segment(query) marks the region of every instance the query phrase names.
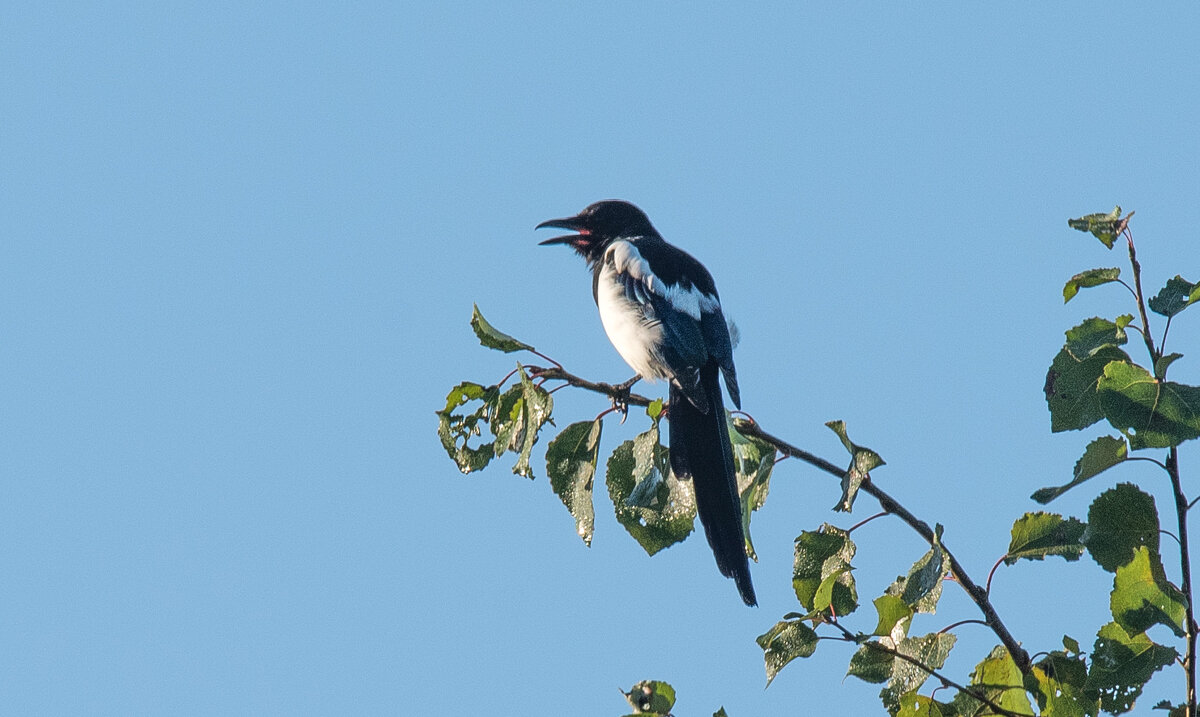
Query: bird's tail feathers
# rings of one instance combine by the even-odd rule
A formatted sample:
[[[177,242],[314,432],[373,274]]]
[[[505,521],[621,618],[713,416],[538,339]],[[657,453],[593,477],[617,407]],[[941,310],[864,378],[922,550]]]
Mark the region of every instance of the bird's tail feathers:
[[[757,605],[752,583],[742,527],[742,515],[731,446],[718,377],[718,365],[711,363],[701,369],[700,387],[707,399],[708,411],[702,412],[673,384],[670,391],[669,440],[671,468],[677,478],[692,480],[699,516],[721,574],[734,579],[743,601],[748,605]]]

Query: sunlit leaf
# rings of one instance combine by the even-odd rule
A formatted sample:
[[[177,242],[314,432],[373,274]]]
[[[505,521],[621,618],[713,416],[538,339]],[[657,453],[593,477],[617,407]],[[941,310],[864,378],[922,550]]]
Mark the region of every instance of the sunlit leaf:
[[[1104,347],[1082,361],[1077,359],[1065,348],[1059,351],[1048,371],[1044,390],[1051,417],[1052,432],[1083,429],[1105,417],[1098,400],[1097,385],[1106,365],[1113,361],[1126,361],[1130,357],[1117,347]]]
[[[1098,496],[1089,507],[1088,524],[1081,540],[1094,560],[1106,571],[1113,572],[1133,559],[1138,548],[1144,546],[1157,554],[1159,547],[1159,521],[1154,499],[1131,483],[1122,483]]]
[[[1085,685],[1084,695],[1098,696],[1102,710],[1116,714],[1126,712],[1132,709],[1145,684],[1155,672],[1174,662],[1178,656],[1176,649],[1154,643],[1144,632],[1132,636],[1114,621],[1101,628],[1092,652],[1092,664]]]
[[[1185,309],[1196,300],[1197,291],[1200,285],[1191,283],[1177,275],[1167,282],[1166,286],[1147,302],[1150,310],[1161,315],[1169,317],[1176,315]]]
[[[870,471],[885,464],[882,458],[872,450],[853,443],[848,436],[845,423],[840,421],[829,421],[825,425],[835,432],[851,456],[851,462],[842,478],[842,494],[837,504],[832,509],[836,511],[851,512],[855,498],[862,482],[868,477]]]
[[[675,703],[676,698],[675,691],[670,684],[660,681],[643,681],[634,685],[628,693],[623,693],[636,714],[643,715],[665,715],[669,714]]]
[[[1032,667],[1032,674],[1037,689],[1034,693],[1043,717],[1093,717],[1099,713],[1099,701],[1097,697],[1088,698],[1083,695],[1087,672],[1086,662],[1080,657],[1070,657],[1067,653],[1054,650]]]
[[[1110,601],[1111,610],[1115,621],[1130,634],[1140,633],[1157,624],[1167,625],[1178,637],[1184,637],[1186,598],[1167,578],[1158,554],[1149,550],[1145,545],[1136,549],[1133,560],[1117,569]]]
[[[477,305],[473,305],[473,312],[470,324],[481,344],[485,347],[508,353],[523,350],[533,351],[533,347],[518,340],[496,329],[482,316]]]
[[[917,694],[914,690],[900,696],[900,707],[895,717],[945,717],[941,708],[946,706],[929,697]]]
[[[877,625],[872,634],[876,636],[890,638],[895,644],[906,637],[914,613],[913,609],[900,598],[892,595],[883,595],[873,601],[878,615]]]
[[[1078,560],[1084,549],[1080,539],[1086,526],[1074,518],[1064,519],[1061,515],[1042,512],[1031,512],[1016,521],[1012,527],[1010,544],[1005,562],[1011,565],[1022,559],[1041,560],[1048,556],[1060,556],[1069,561]]]
[[[818,637],[814,631],[800,620],[786,620],[778,623],[766,633],[758,637],[756,641],[763,650],[768,686],[783,667],[795,658],[811,657],[817,647]]]
[[[572,423],[565,428],[549,444],[546,451],[547,471],[552,487],[575,520],[577,534],[590,546],[594,530],[593,482],[598,460],[599,445],[602,429],[602,419]]]
[[[1039,489],[1031,497],[1040,503],[1045,504],[1072,488],[1127,459],[1128,449],[1126,442],[1123,438],[1111,436],[1102,436],[1089,443],[1083,455],[1077,462],[1074,469],[1074,479],[1069,483],[1062,486]]]
[[[807,611],[821,610],[816,605],[816,595],[822,584],[828,581],[829,599],[836,615],[843,616],[852,613],[858,606],[856,588],[850,564],[857,548],[846,531],[824,523],[818,531],[805,531],[796,539],[793,575],[793,588],[798,599]]]
[[[996,646],[989,655],[972,670],[970,685],[973,689],[1004,709],[1021,714],[1032,714],[1032,708],[1024,687],[1023,676],[1008,652],[1003,646]]]
[[[1127,433],[1132,449],[1173,447],[1185,441],[1200,437],[1200,388],[1167,381],[1158,381],[1141,366],[1122,361],[1108,364],[1098,382],[1098,399],[1105,416],[1114,427]]]
[[[659,443],[659,433],[657,424],[633,440],[622,443],[611,455],[607,464],[607,482],[608,490],[618,520],[650,555],[686,538],[693,528],[696,513],[695,498],[690,481],[678,481],[669,471],[667,448]]]
[[[1100,268],[1088,270],[1075,275],[1066,284],[1063,289],[1064,303],[1069,302],[1078,292],[1079,288],[1089,288],[1116,281],[1120,275],[1120,268]]]
[[[1109,214],[1100,213],[1090,214],[1077,219],[1070,219],[1068,223],[1070,227],[1082,231],[1091,233],[1103,243],[1107,248],[1111,249],[1119,232],[1119,222],[1122,208],[1118,206]]]

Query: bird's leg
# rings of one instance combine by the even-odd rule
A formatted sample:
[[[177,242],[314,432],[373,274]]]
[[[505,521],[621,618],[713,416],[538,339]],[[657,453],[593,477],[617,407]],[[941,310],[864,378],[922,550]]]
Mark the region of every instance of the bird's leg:
[[[620,384],[613,386],[617,394],[612,397],[613,407],[616,411],[620,412],[622,416],[621,423],[624,423],[628,413],[628,398],[632,387],[641,379],[641,375],[635,375],[630,379]]]

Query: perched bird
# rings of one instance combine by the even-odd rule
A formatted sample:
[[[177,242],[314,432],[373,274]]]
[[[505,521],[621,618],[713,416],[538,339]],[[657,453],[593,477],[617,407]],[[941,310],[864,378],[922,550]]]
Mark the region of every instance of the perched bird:
[[[722,374],[733,405],[741,407],[730,336],[713,279],[707,269],[689,254],[666,242],[639,208],[625,201],[607,200],[591,204],[576,216],[543,222],[536,228],[553,227],[576,232],[543,241],[542,245],[567,244],[583,257],[593,272],[593,293],[606,334],[620,355],[639,377],[649,380],[664,379],[669,382],[669,450],[671,470],[677,478],[693,482],[699,516],[721,574],[733,578],[746,605],[756,605],[742,529],[742,513],[718,373]]]

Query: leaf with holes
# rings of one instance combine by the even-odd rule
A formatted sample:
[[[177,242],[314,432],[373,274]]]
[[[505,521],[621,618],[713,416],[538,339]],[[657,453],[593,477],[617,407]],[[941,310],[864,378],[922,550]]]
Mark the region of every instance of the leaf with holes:
[[[1116,714],[1130,711],[1153,673],[1174,662],[1179,657],[1175,649],[1154,643],[1145,633],[1131,635],[1113,621],[1100,629],[1092,653],[1092,664],[1085,684],[1084,695],[1090,697],[1098,697],[1102,710]]]
[[[1150,309],[1156,313],[1164,316],[1171,317],[1181,312],[1200,298],[1200,284],[1194,284],[1177,275],[1167,282],[1166,286],[1147,302]]]
[[[916,612],[934,613],[942,592],[942,582],[949,569],[949,558],[945,554],[939,543],[933,547],[913,565],[907,576],[897,578],[884,593],[899,598]]]
[[[778,623],[767,632],[756,639],[759,646],[763,649],[768,686],[784,666],[794,659],[809,657],[814,653],[818,642],[818,636],[814,631],[800,620],[786,620]]]
[[[1032,714],[1032,709],[1025,690],[1023,675],[1004,646],[996,646],[989,655],[977,665],[971,674],[970,687],[996,704],[1003,709],[1019,714]]]
[[[497,458],[508,450],[518,454],[518,461],[513,467],[513,473],[529,478],[534,477],[529,461],[540,431],[544,424],[552,421],[553,398],[547,391],[530,380],[523,367],[518,364],[519,381],[502,395],[491,425],[496,439],[494,448]]]
[[[829,595],[825,607],[832,605],[835,614],[842,616],[852,613],[857,607],[857,593],[850,563],[857,548],[846,531],[824,523],[818,531],[804,531],[795,541],[795,549],[793,575],[793,587],[798,600],[809,612],[821,610],[816,605],[816,596],[823,583],[827,584]]]
[[[620,445],[611,455],[607,464],[607,485],[617,519],[650,555],[683,540],[693,529],[696,512],[695,498],[690,482],[680,481],[670,473],[667,448],[659,443],[659,431],[656,423],[651,429]]]
[[[676,699],[675,691],[670,684],[660,681],[651,680],[640,682],[634,685],[628,693],[623,693],[630,705],[638,715],[668,715],[673,707]]]
[[[549,444],[546,451],[547,471],[552,488],[574,518],[578,535],[590,546],[594,530],[593,482],[598,460],[598,451],[602,428],[602,419],[572,423],[565,428]]]
[[[1068,223],[1069,227],[1085,232],[1090,232],[1108,248],[1112,248],[1120,230],[1121,207],[1118,206],[1109,214],[1099,213],[1090,214],[1077,219],[1069,219]]]
[[[485,467],[495,455],[494,442],[471,447],[468,442],[482,433],[481,424],[487,424],[492,420],[499,405],[500,393],[497,386],[484,386],[470,382],[464,382],[454,387],[448,394],[445,408],[436,412],[439,419],[438,434],[444,448],[464,474],[479,470]],[[480,406],[470,413],[456,413],[454,411],[474,401],[480,401]]]

